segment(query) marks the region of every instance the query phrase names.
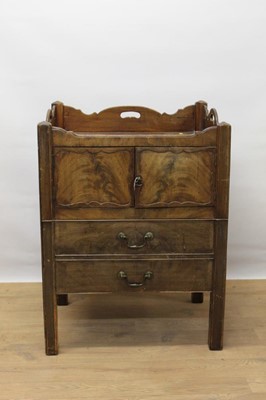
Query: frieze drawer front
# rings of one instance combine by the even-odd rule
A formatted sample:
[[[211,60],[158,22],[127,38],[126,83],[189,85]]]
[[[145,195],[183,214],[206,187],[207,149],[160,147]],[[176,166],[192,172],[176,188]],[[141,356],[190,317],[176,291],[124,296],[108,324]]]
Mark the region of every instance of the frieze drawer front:
[[[53,103],[46,120],[38,125],[39,176],[42,258],[43,301],[46,355],[58,355],[58,321],[57,306],[72,304],[72,293],[116,292],[137,294],[161,292],[187,292],[193,303],[201,303],[204,299],[204,292],[210,292],[208,345],[211,350],[221,350],[223,346],[223,329],[225,298],[227,236],[229,197],[230,144],[231,125],[219,122],[215,108],[208,110],[207,103],[199,101],[172,114],[160,113],[147,107],[127,106],[109,108],[97,113],[86,114],[81,111],[58,102]],[[202,306],[196,304],[197,311]]]
[[[91,221],[77,222],[55,222],[55,249],[56,255],[72,255],[76,254],[80,255],[93,254],[145,254],[178,253],[184,254],[195,253],[213,253],[213,221],[195,221],[191,220],[183,221],[153,221],[146,220],[145,222],[141,221],[107,221],[95,222]]]
[[[121,261],[117,260],[91,261],[62,261],[56,263],[56,285],[57,293],[97,292],[112,292],[123,291],[130,292],[138,290],[139,291],[208,291],[211,289],[212,271],[212,260],[207,260],[190,259],[186,260],[136,260],[132,261],[126,260]]]

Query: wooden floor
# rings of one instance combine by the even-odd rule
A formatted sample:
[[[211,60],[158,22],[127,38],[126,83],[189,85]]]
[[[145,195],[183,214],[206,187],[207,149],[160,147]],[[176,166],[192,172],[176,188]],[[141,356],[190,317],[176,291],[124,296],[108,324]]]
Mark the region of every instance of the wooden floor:
[[[59,313],[59,333],[60,355],[48,357],[44,355],[41,291],[41,284],[0,284],[0,400],[27,400],[107,399],[126,400],[224,400],[228,399],[255,400],[266,400],[266,281],[229,281],[227,285],[227,296],[224,351],[218,352],[208,351],[207,341],[208,297],[204,304],[190,304],[189,295],[179,294],[143,295],[132,296],[110,295],[70,295],[71,304],[67,307],[61,307]]]

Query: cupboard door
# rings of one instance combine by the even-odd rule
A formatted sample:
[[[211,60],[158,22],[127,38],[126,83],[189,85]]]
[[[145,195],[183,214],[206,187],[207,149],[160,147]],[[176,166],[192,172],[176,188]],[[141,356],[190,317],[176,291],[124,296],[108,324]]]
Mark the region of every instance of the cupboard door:
[[[56,205],[60,207],[76,208],[83,207],[130,207],[134,205],[133,190],[134,152],[134,148],[121,148],[57,148],[54,155],[54,169],[55,191],[54,196]]]
[[[136,162],[135,183],[137,179],[137,185],[134,185],[135,189],[135,207],[168,207],[191,206],[210,206],[214,205],[215,197],[215,149],[208,147],[174,147],[170,148],[156,147],[148,148],[136,148]]]

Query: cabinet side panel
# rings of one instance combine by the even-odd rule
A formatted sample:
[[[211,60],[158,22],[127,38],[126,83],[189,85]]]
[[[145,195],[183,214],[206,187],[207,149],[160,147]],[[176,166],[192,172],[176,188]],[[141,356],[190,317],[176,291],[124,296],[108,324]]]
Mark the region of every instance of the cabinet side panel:
[[[53,215],[52,198],[52,128],[50,123],[46,122],[43,122],[38,125],[38,145],[39,167],[39,182],[40,204],[40,210],[41,220],[47,220],[52,219]]]
[[[216,209],[216,217],[228,219],[229,195],[229,185],[230,163],[230,153],[231,131],[231,126],[225,123],[223,123],[218,126],[217,135],[217,160],[216,183],[217,190]]]

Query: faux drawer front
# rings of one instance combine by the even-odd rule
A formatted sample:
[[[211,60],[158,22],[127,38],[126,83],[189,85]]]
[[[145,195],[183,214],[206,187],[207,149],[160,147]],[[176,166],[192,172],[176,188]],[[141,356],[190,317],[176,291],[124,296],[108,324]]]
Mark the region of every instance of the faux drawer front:
[[[139,260],[133,261],[127,260],[120,261],[116,260],[101,261],[97,260],[89,261],[58,261],[56,264],[56,287],[57,293],[103,292],[110,292],[125,291],[129,292],[137,290],[144,291],[210,291],[212,278],[212,260],[201,259],[161,260]]]
[[[96,222],[57,222],[55,225],[55,249],[57,255],[113,254],[151,254],[174,253],[188,254],[189,253],[213,253],[213,221],[144,221],[126,222],[112,221],[104,222],[100,221]]]

